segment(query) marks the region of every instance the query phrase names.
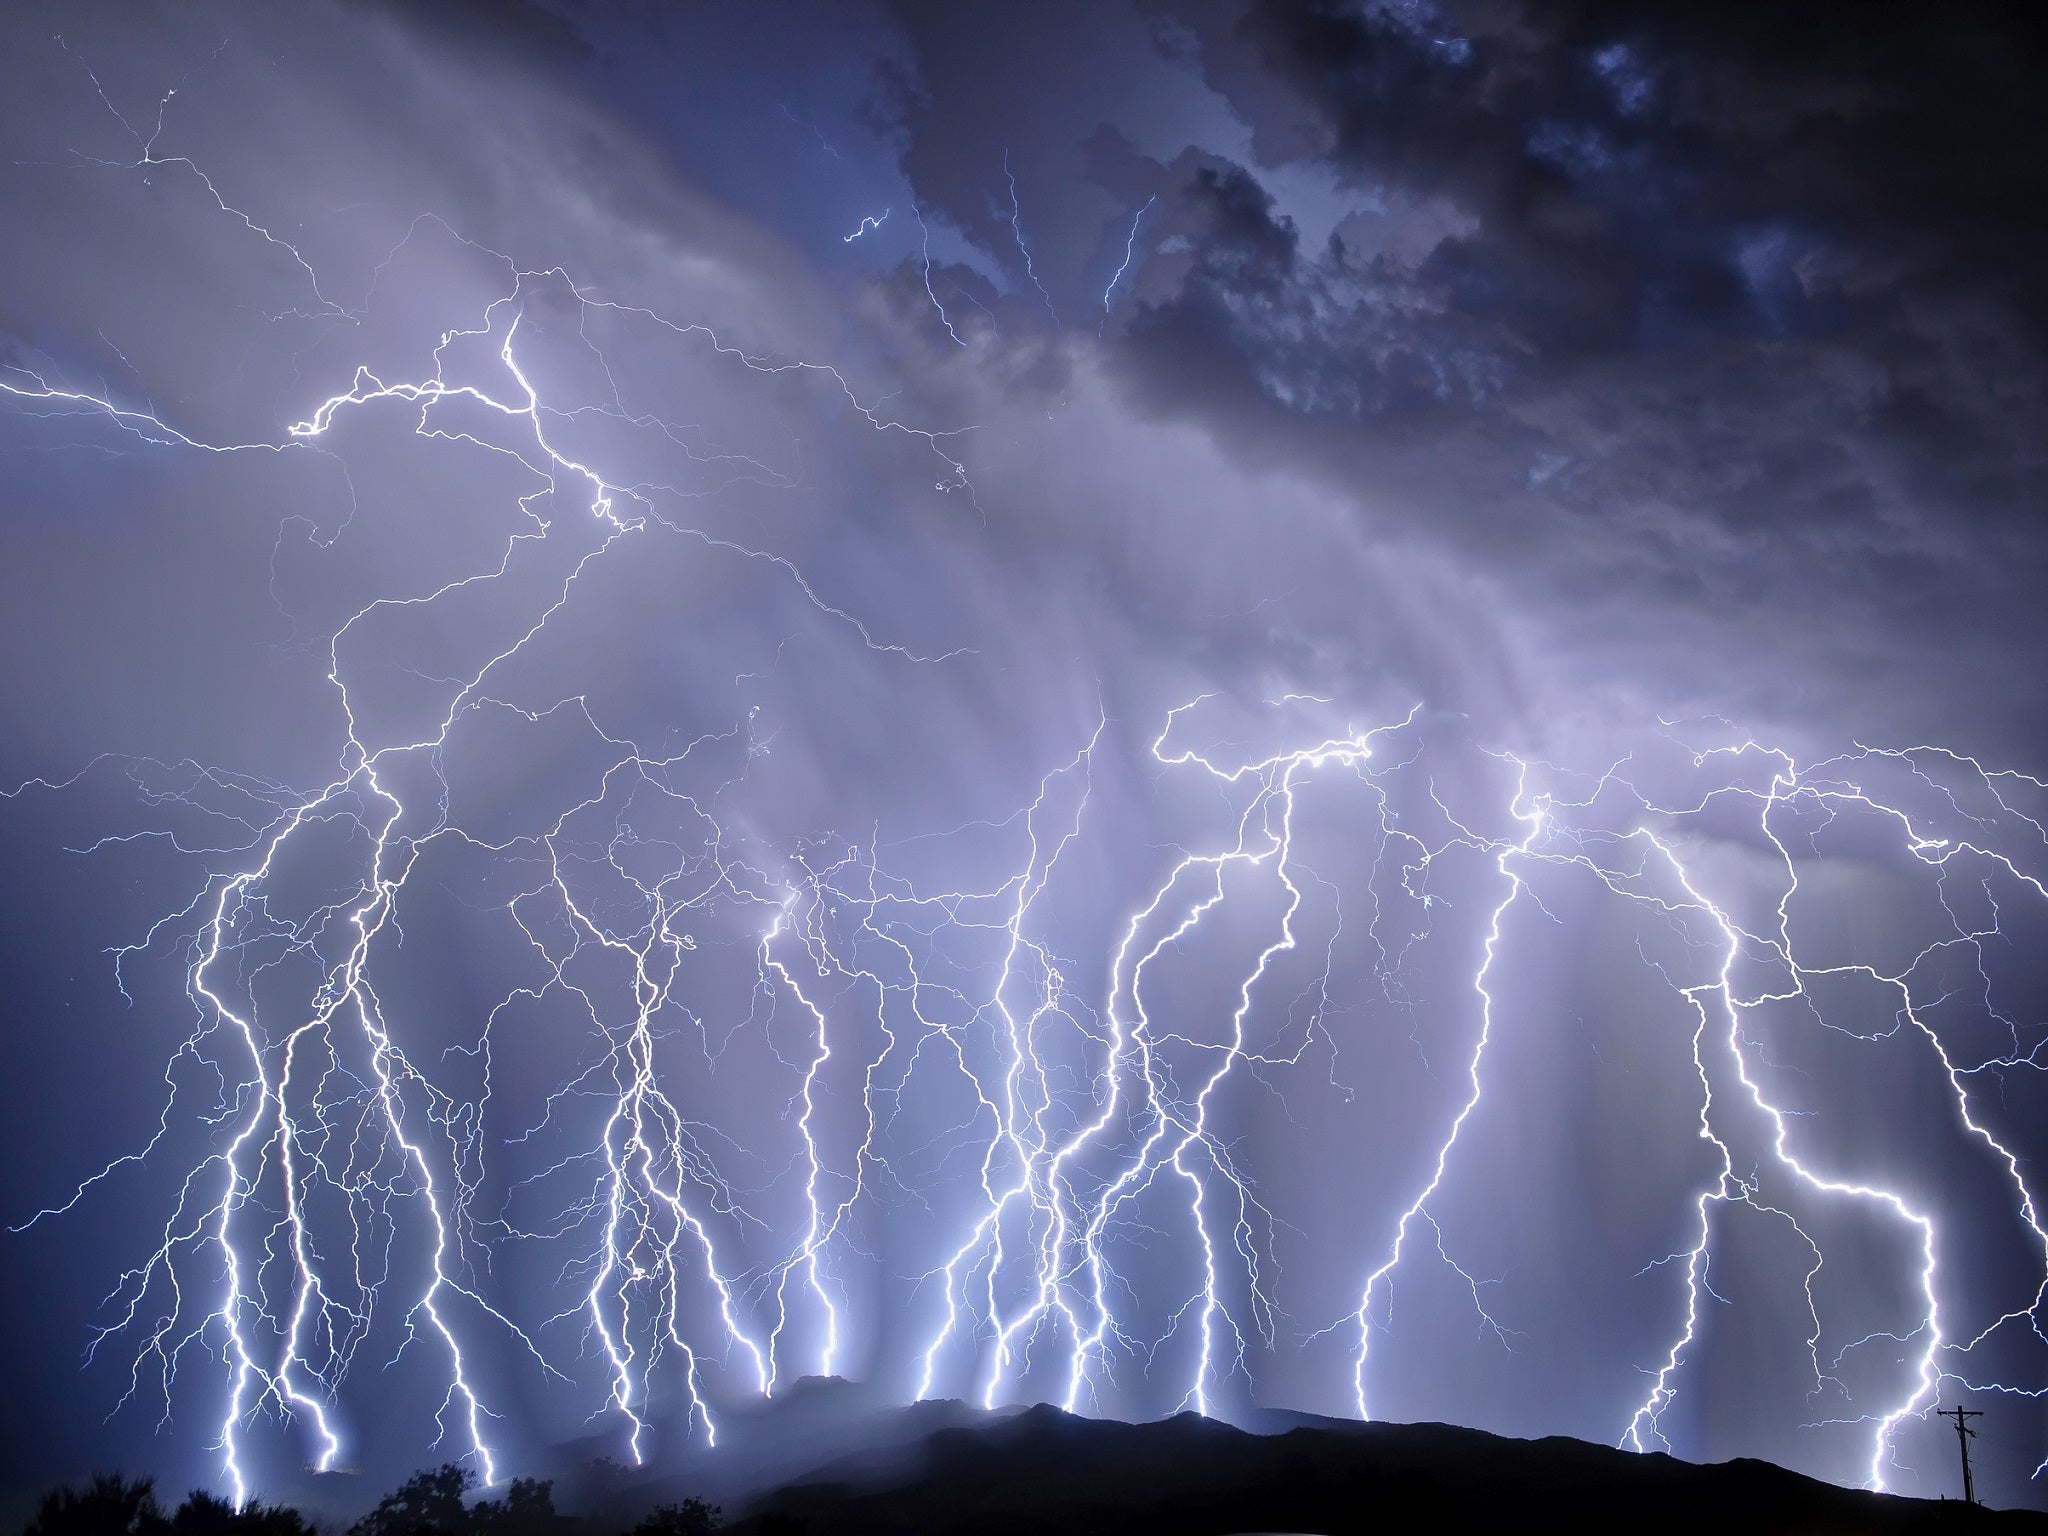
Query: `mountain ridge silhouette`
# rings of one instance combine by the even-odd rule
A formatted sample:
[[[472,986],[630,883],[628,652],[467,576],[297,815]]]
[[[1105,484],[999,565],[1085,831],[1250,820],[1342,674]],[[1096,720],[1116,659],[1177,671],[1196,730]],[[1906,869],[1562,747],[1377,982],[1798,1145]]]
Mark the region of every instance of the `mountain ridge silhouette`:
[[[1660,1531],[1816,1532],[1986,1530],[2048,1532],[2048,1516],[1848,1489],[1752,1457],[1704,1465],[1556,1436],[1526,1441],[1453,1425],[1368,1423],[1273,1411],[1254,1414],[1250,1429],[1192,1413],[1141,1423],[1084,1417],[1047,1405],[988,1413],[948,1399],[883,1409],[850,1384],[816,1379],[793,1385],[790,1402],[747,1423],[739,1438],[769,1436],[799,1459],[806,1425],[841,1423],[850,1442],[836,1449],[817,1442],[818,1463],[770,1491],[738,1499],[722,1488],[731,1532],[975,1533],[984,1536],[1045,1532],[1229,1536],[1249,1532],[1298,1532],[1337,1536],[1425,1525],[1632,1527]],[[637,1494],[698,1487],[685,1468],[641,1486]]]

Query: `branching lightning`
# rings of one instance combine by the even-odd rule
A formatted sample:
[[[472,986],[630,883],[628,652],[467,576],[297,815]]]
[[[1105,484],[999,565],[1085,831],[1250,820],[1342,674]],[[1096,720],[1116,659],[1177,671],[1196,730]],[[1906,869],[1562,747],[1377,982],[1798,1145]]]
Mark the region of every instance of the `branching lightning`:
[[[351,1438],[348,1375],[366,1348],[432,1376],[437,1432],[494,1482],[511,1462],[497,1424],[512,1369],[584,1392],[635,1461],[651,1454],[663,1384],[679,1389],[694,1431],[715,1440],[721,1401],[780,1392],[792,1377],[866,1368],[918,1398],[962,1394],[987,1407],[1048,1396],[1075,1410],[1239,1412],[1261,1401],[1276,1354],[1321,1350],[1330,1399],[1364,1416],[1381,1398],[1395,1286],[1442,1285],[1505,1352],[1540,1323],[1465,1253],[1460,1189],[1502,1097],[1500,1043],[1531,1026],[1521,978],[1533,929],[1596,911],[1634,925],[1640,985],[1669,1004],[1638,1027],[1676,1031],[1689,1068],[1675,1084],[1707,1163],[1681,1203],[1682,1235],[1634,1274],[1669,1326],[1643,1345],[1644,1396],[1614,1405],[1623,1444],[1683,1448],[1671,1419],[1710,1340],[1715,1261],[1737,1216],[1782,1235],[1805,1303],[1785,1347],[1811,1378],[1815,1432],[1853,1434],[1870,1484],[1894,1479],[1902,1435],[1947,1385],[2037,1398],[2048,1390],[2048,1238],[2004,1086],[2048,1072],[2048,1034],[1995,1005],[2008,913],[2048,911],[2048,784],[1937,746],[1857,749],[1810,765],[1753,740],[1651,751],[1588,775],[1473,746],[1421,704],[1358,723],[1328,698],[1167,700],[1130,747],[1110,711],[1052,753],[1028,802],[952,832],[780,835],[734,804],[773,727],[750,710],[680,745],[639,739],[597,703],[607,655],[583,656],[590,682],[535,695],[521,668],[592,605],[599,575],[663,539],[782,582],[836,644],[918,681],[968,650],[923,651],[832,599],[788,555],[696,526],[691,485],[616,466],[578,430],[587,418],[680,451],[688,471],[779,484],[758,458],[697,453],[685,428],[627,406],[597,321],[747,378],[818,385],[879,433],[937,461],[939,489],[974,497],[956,433],[900,424],[828,364],[771,360],[550,268],[533,271],[426,216],[399,243],[447,237],[503,275],[484,302],[448,317],[417,377],[355,372],[270,440],[221,441],[47,367],[0,370],[0,394],[18,415],[83,423],[126,452],[297,456],[345,473],[352,430],[386,430],[518,481],[502,539],[475,569],[371,599],[330,628],[322,681],[339,727],[325,781],[297,787],[218,767],[113,758],[4,792],[18,806],[124,771],[145,803],[207,826],[206,838],[152,828],[198,869],[189,897],[115,950],[115,972],[175,954],[187,1010],[152,1130],[21,1227],[69,1218],[119,1176],[172,1165],[171,1208],[113,1287],[95,1347],[132,1346],[124,1395],[173,1403],[184,1373],[208,1373],[223,1481],[239,1503],[261,1487],[260,1421],[292,1425],[311,1466],[339,1466]],[[1337,1319],[1305,1313],[1284,1262],[1291,1194],[1247,1129],[1288,1119],[1292,1083],[1350,1096],[1339,1073],[1423,1043],[1453,1043],[1439,1109],[1421,1104],[1416,1178],[1358,1192]],[[1938,1198],[1831,1142],[1828,1104],[1778,1059],[1815,1033],[1846,1049],[1900,1053],[1942,1094],[2034,1277],[1992,1309],[1947,1283],[1962,1239]],[[404,921],[454,858],[489,870],[486,920],[526,966],[454,1045],[407,983]],[[517,617],[447,677],[423,729],[392,729],[365,705],[368,636],[393,619],[502,595]],[[1898,962],[1845,959],[1819,937],[1833,843],[1936,900],[1935,937]],[[498,821],[464,813],[449,763],[497,729],[572,740],[596,765],[581,788]],[[530,1018],[574,1019],[584,1047],[530,1122],[508,1123],[501,1077]],[[1845,1317],[1826,1254],[1841,1224],[1902,1253],[1898,1315]],[[732,1042],[760,1043],[777,1070],[772,1153],[748,1144],[715,1104]],[[302,252],[226,202],[197,165],[158,152],[168,95],[122,171],[190,175],[221,212],[301,269],[309,314],[344,322]],[[1169,829],[1134,850],[1102,767],[1143,756]],[[551,305],[574,314],[602,388],[553,378],[528,322]],[[505,1252],[560,1259],[546,1306],[497,1276]],[[909,1319],[894,1359],[862,1356],[883,1305]],[[1122,862],[1134,896],[1097,914],[1099,867]],[[929,231],[919,211],[923,287],[951,339],[965,347],[932,286]],[[1039,283],[1005,152],[1011,227],[1030,282]],[[1146,201],[1103,297],[1104,325],[1134,258]],[[1905,1351],[1897,1370],[1860,1365],[1879,1339]]]

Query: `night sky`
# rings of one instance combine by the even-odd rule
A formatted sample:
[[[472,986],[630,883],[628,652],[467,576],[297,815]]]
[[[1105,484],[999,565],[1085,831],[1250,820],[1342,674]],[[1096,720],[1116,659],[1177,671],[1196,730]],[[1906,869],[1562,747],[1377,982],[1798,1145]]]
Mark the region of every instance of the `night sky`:
[[[808,1374],[864,1381],[877,1400],[1049,1401],[1117,1418],[1294,1410],[1560,1434],[1954,1496],[1952,1404],[1981,1408],[1977,1487],[1992,1503],[2048,1505],[2048,950],[2048,541],[2039,516],[2048,413],[2048,31],[2026,7],[1187,0],[1006,4],[34,4],[0,14],[0,935],[5,1026],[0,1503],[110,1465],[233,1493],[301,1494],[318,1466],[367,1491],[446,1458],[499,1478],[599,1455],[686,1467],[735,1413]]]

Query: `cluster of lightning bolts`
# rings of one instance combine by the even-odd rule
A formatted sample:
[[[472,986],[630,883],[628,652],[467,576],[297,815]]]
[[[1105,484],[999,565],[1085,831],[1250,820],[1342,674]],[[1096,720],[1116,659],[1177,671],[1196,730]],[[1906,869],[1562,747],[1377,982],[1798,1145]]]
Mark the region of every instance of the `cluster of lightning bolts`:
[[[1224,1111],[1236,1090],[1337,1048],[1331,993],[1342,955],[1370,953],[1382,985],[1454,904],[1435,877],[1446,861],[1477,864],[1488,887],[1467,995],[1442,1005],[1471,1026],[1454,1110],[1359,1278],[1348,1375],[1362,1417],[1394,1278],[1425,1239],[1504,1340],[1473,1274],[1452,1260],[1439,1209],[1493,1094],[1488,1051],[1511,1022],[1504,957],[1513,930],[1569,882],[1677,935],[1694,969],[1645,959],[1690,1017],[1699,1132],[1718,1168],[1693,1197],[1696,1241],[1651,1268],[1672,1281],[1673,1330],[1620,1437],[1637,1449],[1669,1444],[1661,1427],[1701,1342],[1717,1234],[1735,1205],[1784,1223],[1809,1252],[1805,1349],[1819,1390],[1850,1352],[1882,1336],[1913,1356],[1891,1399],[1866,1410],[1870,1482],[1883,1486],[1900,1425],[1934,1407],[1944,1382],[2038,1397],[2045,1388],[1980,1379],[1972,1363],[2020,1329],[2047,1344],[2048,1229],[1988,1106],[2005,1074],[2048,1070],[2016,1021],[2009,1051],[1965,1059],[1936,1024],[1928,976],[1997,940],[1999,899],[2048,898],[2042,783],[1936,748],[1862,749],[1812,766],[1750,740],[1690,754],[1686,794],[1644,788],[1629,761],[1581,778],[1508,754],[1483,760],[1484,803],[1458,812],[1438,794],[1426,713],[1300,733],[1331,701],[1289,696],[1258,716],[1265,747],[1200,745],[1213,699],[1167,708],[1150,754],[1161,777],[1204,785],[1212,817],[1103,938],[1091,996],[1055,941],[1070,850],[1097,831],[1095,768],[1113,733],[1105,719],[1004,823],[1016,859],[978,883],[934,891],[883,868],[880,848],[834,840],[763,852],[719,819],[719,785],[691,787],[696,754],[754,729],[658,751],[608,729],[582,693],[518,704],[505,680],[611,549],[676,533],[701,540],[712,559],[766,560],[851,641],[906,665],[924,660],[825,600],[785,556],[700,534],[673,518],[673,487],[625,482],[568,451],[562,428],[581,412],[646,426],[620,400],[553,400],[521,351],[522,308],[546,290],[757,374],[799,372],[827,382],[881,431],[918,439],[941,463],[940,486],[972,493],[947,436],[887,420],[829,366],[755,358],[714,336],[495,254],[504,288],[442,334],[423,377],[389,381],[362,370],[272,442],[207,442],[149,410],[17,366],[0,383],[14,410],[92,421],[141,452],[332,454],[336,422],[359,415],[516,466],[531,482],[499,561],[426,591],[374,600],[332,631],[326,676],[344,722],[331,778],[300,789],[217,768],[126,762],[149,800],[199,810],[238,835],[176,846],[206,867],[194,895],[116,953],[180,953],[192,1023],[164,1073],[170,1089],[153,1134],[27,1224],[69,1212],[124,1169],[170,1157],[198,1124],[204,1141],[151,1248],[117,1281],[103,1338],[136,1338],[128,1391],[171,1392],[190,1356],[225,1363],[217,1446],[237,1501],[255,1486],[247,1438],[265,1416],[302,1426],[315,1468],[342,1460],[348,1369],[391,1308],[403,1351],[431,1356],[442,1392],[436,1425],[493,1482],[505,1463],[479,1359],[510,1346],[565,1383],[594,1360],[630,1457],[646,1456],[649,1404],[676,1381],[703,1436],[716,1437],[709,1360],[723,1388],[765,1395],[845,1361],[846,1286],[864,1208],[914,1176],[886,1155],[915,1073],[940,1073],[965,1096],[930,1142],[970,1148],[971,1174],[940,1155],[949,1235],[905,1275],[925,1326],[914,1391],[1012,1402],[1050,1379],[1068,1409],[1102,1409],[1130,1362],[1157,1358],[1142,1315],[1189,1334],[1178,1404],[1223,1412],[1252,1392],[1254,1341],[1282,1342],[1276,1214]],[[1788,1003],[1867,1041],[1916,1034],[2041,1260],[2041,1281],[1996,1317],[1964,1317],[1943,1297],[1940,1214],[1832,1162],[1775,1094],[1758,1013]],[[734,1256],[763,1191],[738,1189],[718,1166],[724,1131],[687,1112],[664,1041],[677,1031],[706,923],[738,911],[753,923],[752,1003],[734,1031],[798,1018],[807,1046],[787,1067],[802,1221],[766,1263]],[[502,862],[516,888],[501,907],[544,978],[505,996],[458,1055],[484,1072],[482,1093],[455,1091],[420,1045],[394,963],[408,882],[445,845]],[[358,721],[346,661],[349,637],[378,614],[502,580],[521,543],[564,540],[563,575],[505,647],[450,685],[448,708],[426,734],[383,740]],[[551,1225],[486,1208],[496,1147],[488,1085],[500,1013],[543,998],[585,1017],[595,1047],[548,1106],[599,1104],[596,1135],[526,1182],[580,1181]],[[1793,916],[1821,832],[1847,819],[1889,828],[1895,857],[1937,883],[1949,926],[1902,968],[1804,962]],[[538,812],[528,833],[491,838],[453,818],[444,763],[461,726],[484,717],[573,723],[610,759],[587,796]],[[1800,1215],[1823,1204],[1865,1211],[1909,1234],[1918,1260],[1909,1315],[1823,1359],[1822,1252]],[[1304,834],[1302,806],[1330,786],[1361,796],[1348,825],[1409,919],[1327,924],[1304,941],[1330,811]],[[1265,928],[1252,956],[1202,1018],[1161,995],[1163,974],[1229,911]],[[1716,892],[1691,829],[1733,810],[1779,874],[1768,923]],[[522,1323],[491,1282],[493,1245],[535,1239],[572,1247],[560,1313]],[[162,114],[129,169],[188,171],[221,208],[303,267],[321,313],[336,314],[299,251],[225,202],[195,166],[155,155]],[[1814,985],[1854,976],[1897,998],[1876,1024],[1826,1018]],[[1153,1234],[1173,1210],[1192,1262],[1128,1264],[1118,1246]],[[862,1131],[850,1148],[827,1129],[844,1082],[858,1082]],[[78,778],[23,783],[8,798],[59,791]],[[567,1322],[580,1342],[566,1361],[548,1341]]]
[[[1900,1424],[1933,1408],[1942,1383],[2038,1399],[2047,1390],[1973,1376],[1971,1356],[2007,1329],[2023,1328],[2045,1343],[2043,1304],[2048,1298],[2048,1232],[2023,1174],[2023,1159],[1985,1123],[1983,1098],[2002,1102],[2003,1072],[2040,1072],[2043,1042],[1992,1006],[1982,946],[2003,943],[1997,887],[2016,897],[2048,897],[2040,864],[2048,829],[2013,801],[2048,790],[2045,782],[1936,747],[1863,749],[1804,767],[1782,750],[1745,740],[1690,755],[1703,787],[1684,800],[1646,794],[1620,762],[1579,793],[1538,785],[1539,767],[1516,759],[1511,811],[1522,836],[1467,834],[1496,861],[1500,882],[1473,985],[1481,1021],[1468,1066],[1469,1090],[1441,1142],[1429,1179],[1400,1216],[1385,1261],[1368,1276],[1358,1310],[1357,1411],[1367,1415],[1367,1363],[1376,1305],[1418,1220],[1443,1240],[1428,1212],[1468,1123],[1484,1107],[1484,1063],[1504,982],[1495,969],[1505,924],[1518,904],[1542,905],[1535,884],[1545,871],[1577,871],[1607,892],[1666,921],[1702,963],[1691,976],[1647,960],[1694,1018],[1690,1049],[1699,1089],[1698,1136],[1713,1148],[1717,1172],[1695,1197],[1696,1241],[1650,1267],[1676,1266],[1683,1275],[1683,1321],[1620,1439],[1633,1449],[1672,1448],[1659,1423],[1676,1398],[1687,1352],[1699,1339],[1719,1208],[1741,1205],[1784,1222],[1812,1258],[1803,1278],[1814,1389],[1848,1392],[1836,1373],[1850,1352],[1881,1338],[1909,1349],[1913,1366],[1895,1402],[1847,1421],[1871,1426],[1868,1485],[1884,1488]],[[2041,1267],[2041,1279],[2010,1308],[1966,1333],[1944,1311],[1938,1274],[1942,1238],[1935,1215],[1891,1189],[1831,1166],[1825,1149],[1802,1143],[1797,1110],[1776,1099],[1759,1014],[1773,1005],[1796,1005],[1814,1025],[1873,1042],[1910,1031],[1924,1041],[1957,1119],[2008,1189],[2013,1219]],[[1793,909],[1821,832],[1858,815],[1891,831],[1894,853],[1932,873],[1947,929],[1893,970],[1855,962],[1806,963],[1793,939]],[[1906,1232],[1920,1260],[1912,1281],[1920,1309],[1907,1328],[1853,1339],[1822,1365],[1824,1322],[1814,1289],[1825,1255],[1797,1218],[1798,1206],[1817,1201],[1868,1207]],[[1768,923],[1744,922],[1702,875],[1688,826],[1718,806],[1738,808],[1778,875]],[[2012,1048],[1961,1062],[1930,1016],[1956,992],[1930,983],[1930,972],[1956,953],[1968,956],[1982,1009]],[[1844,1022],[1814,996],[1814,983],[1854,977],[1894,1000],[1890,1008]],[[1932,802],[1867,787],[1888,769]],[[1951,882],[1977,895],[1981,920],[1958,910]],[[1733,1143],[1764,1129],[1746,1164]],[[1732,1113],[1717,1102],[1716,1085],[1737,1104]]]

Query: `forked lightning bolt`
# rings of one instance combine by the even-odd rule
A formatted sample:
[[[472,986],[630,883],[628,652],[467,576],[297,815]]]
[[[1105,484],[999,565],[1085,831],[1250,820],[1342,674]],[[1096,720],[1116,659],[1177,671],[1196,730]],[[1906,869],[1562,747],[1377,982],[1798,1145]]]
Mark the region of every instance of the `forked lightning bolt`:
[[[403,432],[450,460],[515,476],[504,535],[472,570],[370,599],[327,632],[323,683],[340,722],[325,782],[297,787],[214,766],[113,757],[6,792],[16,803],[120,772],[167,824],[93,845],[163,836],[197,868],[189,897],[115,950],[114,975],[176,953],[188,1012],[154,1129],[25,1226],[70,1213],[121,1174],[184,1157],[163,1223],[113,1288],[104,1332],[136,1342],[126,1390],[172,1401],[179,1372],[217,1367],[221,1476],[239,1503],[261,1485],[251,1431],[267,1415],[297,1426],[312,1466],[339,1466],[352,1436],[348,1373],[374,1339],[433,1375],[438,1429],[493,1482],[510,1463],[494,1425],[508,1368],[581,1392],[635,1460],[654,1453],[652,1408],[671,1384],[708,1440],[723,1400],[858,1366],[878,1309],[895,1309],[901,1357],[865,1363],[913,1397],[962,1394],[987,1407],[1048,1396],[1075,1410],[1239,1412],[1260,1402],[1277,1351],[1321,1350],[1331,1398],[1366,1416],[1380,1393],[1395,1287],[1443,1286],[1503,1348],[1541,1322],[1462,1260],[1457,1193],[1503,1096],[1498,1046],[1528,1024],[1516,967],[1530,928],[1583,909],[1632,923],[1643,974],[1672,999],[1689,1071],[1675,1084],[1707,1169],[1682,1202],[1685,1238],[1641,1267],[1671,1324],[1640,1362],[1644,1395],[1613,1408],[1627,1446],[1682,1446],[1667,1428],[1705,1349],[1720,1235],[1738,1210],[1788,1236],[1805,1302],[1783,1344],[1811,1380],[1816,1433],[1855,1433],[1873,1487],[1893,1476],[1901,1431],[1949,1385],[2036,1398],[2048,1390],[2048,1237],[2000,1088],[2048,1070],[2048,1034],[2000,1010],[1989,956],[2012,912],[2048,917],[2048,784],[1938,747],[1859,748],[1812,764],[1748,739],[1677,750],[1674,736],[1589,774],[1478,747],[1421,704],[1358,720],[1327,697],[1165,699],[1139,724],[1105,711],[1029,766],[1037,791],[967,827],[789,835],[737,804],[774,727],[735,699],[730,723],[683,743],[637,739],[599,704],[608,656],[583,655],[584,679],[531,697],[520,667],[593,604],[594,576],[664,538],[783,581],[838,644],[924,688],[969,651],[911,647],[773,549],[696,527],[690,477],[791,484],[756,457],[700,454],[674,422],[630,407],[593,321],[751,379],[810,384],[936,464],[939,488],[974,498],[957,432],[898,423],[831,365],[769,359],[573,277],[476,246],[429,214],[399,242],[452,241],[502,274],[493,292],[435,322],[430,368],[399,378],[360,368],[270,439],[223,442],[47,365],[0,370],[0,393],[19,416],[65,418],[137,453],[290,455],[346,472],[350,430]],[[1280,1253],[1292,1193],[1245,1148],[1249,1116],[1285,1117],[1292,1085],[1365,1071],[1403,1040],[1425,959],[1460,956],[1457,995],[1432,999],[1432,1030],[1457,1044],[1410,1183],[1359,1195],[1338,1316],[1303,1316]],[[1821,1107],[1799,1101],[1770,1044],[1794,1027],[1916,1052],[2032,1257],[2034,1284],[1990,1313],[1944,1284],[1951,1215],[1829,1147]],[[403,923],[445,858],[489,870],[492,922],[526,964],[455,1046],[406,984]],[[484,654],[444,677],[425,728],[381,728],[364,702],[367,636],[394,617],[527,588],[538,593]],[[1830,840],[1853,832],[1936,896],[1946,921],[1903,963],[1849,963],[1809,937]],[[523,782],[513,822],[468,815],[447,764],[500,728],[575,742],[598,766],[573,794]],[[1833,1316],[1823,1214],[1903,1244],[1909,1306],[1874,1330]],[[531,1123],[509,1124],[492,1084],[537,1011],[574,1018],[587,1044]],[[763,1155],[707,1104],[731,1042],[767,1043],[782,1112]],[[285,249],[310,297],[299,313],[346,322],[301,251],[229,204],[191,161],[159,153],[164,111],[121,170],[187,174],[246,236]],[[601,388],[552,378],[528,315],[551,307],[576,315]],[[681,460],[671,482],[611,464],[578,429],[585,418],[644,435]],[[497,1281],[494,1258],[512,1250],[560,1259],[547,1305]],[[2003,1040],[1987,1051],[1945,1023],[1958,969]],[[1166,809],[1158,837],[1133,847],[1126,770],[1140,763]],[[1103,868],[1136,860],[1131,901],[1082,926]],[[1010,226],[1029,281],[1040,286],[1005,154]],[[1147,200],[1103,297],[1104,323],[1133,259]],[[918,210],[925,294],[962,347],[931,282],[929,232]],[[1882,1339],[1909,1356],[1890,1373],[1857,1364]]]

